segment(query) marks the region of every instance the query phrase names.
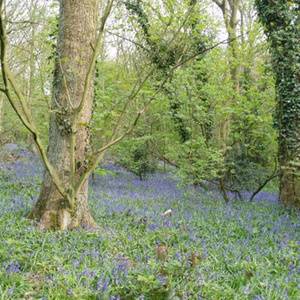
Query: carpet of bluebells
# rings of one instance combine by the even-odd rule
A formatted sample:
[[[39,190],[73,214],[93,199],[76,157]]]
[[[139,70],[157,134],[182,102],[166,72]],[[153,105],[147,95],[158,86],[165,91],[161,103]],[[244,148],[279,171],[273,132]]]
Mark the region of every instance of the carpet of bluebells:
[[[197,191],[187,187],[180,187],[180,182],[173,179],[171,174],[160,173],[142,181],[119,167],[107,164],[105,176],[96,176],[90,184],[90,209],[100,228],[93,231],[81,229],[71,231],[55,232],[38,230],[33,222],[26,219],[38,196],[43,170],[38,158],[25,149],[10,145],[0,149],[0,299],[230,299],[272,300],[281,299],[300,299],[300,216],[295,212],[284,209],[278,205],[276,193],[261,192],[253,203],[233,199],[228,205],[222,201],[217,192]],[[173,215],[160,216],[169,209],[173,209]],[[161,256],[158,250],[163,246],[164,251]]]

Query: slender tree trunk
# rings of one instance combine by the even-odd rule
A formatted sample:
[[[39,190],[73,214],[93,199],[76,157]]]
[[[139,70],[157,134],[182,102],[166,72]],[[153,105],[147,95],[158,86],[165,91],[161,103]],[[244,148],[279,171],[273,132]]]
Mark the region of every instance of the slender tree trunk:
[[[224,22],[229,39],[228,48],[230,56],[229,59],[229,69],[232,85],[232,87],[237,93],[240,89],[239,76],[240,70],[237,62],[239,57],[238,56],[238,41],[236,40],[237,36],[238,14],[240,4],[242,0],[212,0],[217,4],[221,11],[223,16]],[[224,117],[226,118],[220,121],[219,135],[220,138],[223,142],[221,147],[226,148],[228,140],[230,134],[232,115]],[[234,97],[227,100],[226,106],[230,106],[231,103],[234,102]]]
[[[233,85],[234,89],[238,91],[239,89],[239,68],[237,64],[238,54],[238,43],[236,40],[237,36],[238,14],[241,0],[212,0],[217,4],[221,10],[223,15],[225,25],[229,40],[229,49],[231,56],[232,54],[233,61],[230,61],[230,70],[231,78]]]
[[[32,107],[33,95],[33,94],[35,86],[34,82],[35,68],[34,47],[34,41],[36,30],[36,24],[33,23],[31,27],[30,37],[29,56],[29,66],[28,64],[29,72],[29,77],[27,89],[27,102],[28,108],[31,114]],[[36,148],[31,134],[28,131],[26,139],[28,145],[31,145],[31,149],[35,154],[39,154]],[[37,8],[36,5],[37,3],[33,1],[31,1],[30,5],[34,12]]]
[[[239,67],[237,63],[238,59],[238,43],[236,39],[237,37],[237,27],[238,21],[237,16],[239,9],[240,4],[240,0],[231,0],[233,1],[229,1],[231,13],[229,21],[229,26],[227,26],[228,35],[230,40],[231,40],[229,44],[229,45],[233,60],[234,61],[230,63],[230,68],[232,83],[233,81],[234,89],[239,92],[240,86],[239,80],[240,74],[239,75],[240,72]]]
[[[239,67],[237,62],[239,57],[238,56],[238,43],[236,39],[237,37],[238,13],[241,0],[213,0],[218,6],[221,10],[223,15],[224,22],[228,36],[229,40],[228,46],[229,54],[229,68],[230,76],[232,84],[233,91],[239,92],[240,88],[239,77]],[[222,143],[221,145],[225,158],[231,129],[232,121],[234,119],[234,115],[230,114],[225,117],[224,119],[218,120],[219,124],[219,131],[218,135]],[[224,200],[229,203],[229,198],[226,191],[226,182],[227,172],[223,171],[219,173],[220,179],[220,190]],[[229,107],[233,103],[235,102],[235,96],[231,97],[233,98],[228,98],[225,105]]]
[[[88,91],[88,96],[83,108],[79,115],[76,131],[73,130],[74,112],[82,100],[85,81],[92,56],[96,38],[98,13],[98,0],[60,0],[60,14],[56,64],[54,76],[52,102],[52,110],[50,123],[49,136],[48,156],[51,163],[56,169],[65,186],[70,187],[70,176],[75,172],[75,183],[84,171],[87,163],[87,153],[89,146],[89,126],[91,118],[93,95],[93,80]],[[75,198],[75,207],[70,209],[68,203],[56,188],[48,172],[45,172],[41,190],[37,203],[30,215],[30,217],[40,222],[40,227],[47,229],[57,229],[76,228],[82,226],[93,228],[97,226],[90,213],[88,206],[88,181],[85,182]],[[72,135],[75,136],[75,153],[72,153]],[[72,158],[74,154],[76,170],[72,170]]]

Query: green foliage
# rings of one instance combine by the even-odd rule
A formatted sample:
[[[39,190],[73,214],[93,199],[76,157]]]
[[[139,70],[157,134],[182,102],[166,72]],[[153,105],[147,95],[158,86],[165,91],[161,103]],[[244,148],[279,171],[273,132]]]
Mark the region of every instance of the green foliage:
[[[149,174],[153,174],[157,169],[157,160],[153,157],[151,153],[151,149],[149,139],[149,137],[145,137],[141,138],[136,138],[129,141],[123,143],[123,144],[119,149],[120,158],[117,163],[124,167],[131,172],[139,177],[140,181],[141,180],[145,179]]]
[[[199,137],[191,139],[183,144],[179,143],[173,144],[169,151],[169,156],[172,160],[176,161],[179,167],[176,171],[178,177],[184,184],[188,185],[192,184],[195,186],[203,185],[207,180],[211,181],[219,178],[220,173],[224,168],[224,159],[222,153],[220,150],[207,145],[203,137],[199,136]]]
[[[192,55],[205,49],[209,40],[205,31],[209,26],[209,21],[205,20],[208,16],[201,6],[205,4],[188,1],[179,2],[171,0],[158,4],[146,3],[139,0],[128,0],[123,2],[127,10],[138,25],[141,30],[141,40],[146,46],[142,48],[152,64],[156,65],[163,75],[180,60],[187,55]],[[166,31],[174,32],[173,38],[165,35]],[[201,17],[199,12],[202,8]],[[182,29],[178,30],[181,25]],[[152,20],[151,24],[148,20]],[[173,9],[176,5],[176,10]],[[186,13],[182,14],[183,10]]]
[[[271,166],[275,165],[276,161],[276,158],[270,156],[270,150],[274,151],[274,149],[270,149],[270,145],[263,140],[262,143],[259,147],[251,148],[249,144],[233,146],[229,152],[226,158],[226,182],[230,188],[236,191],[242,192],[243,191],[252,191],[268,178],[271,176],[272,172]],[[273,190],[277,190],[278,181],[274,181]]]
[[[177,172],[187,183],[202,184],[207,181],[214,181],[222,178],[229,189],[234,189],[240,192],[255,189],[274,171],[275,165],[276,144],[275,133],[272,127],[272,117],[270,113],[274,105],[274,82],[267,62],[254,59],[254,49],[248,50],[245,44],[245,48],[240,50],[244,60],[241,66],[245,71],[239,76],[244,88],[240,91],[234,91],[230,78],[228,66],[225,62],[228,54],[221,48],[213,50],[200,59],[175,72],[170,83],[166,86],[167,96],[170,100],[170,107],[165,113],[164,121],[170,129],[169,134],[164,136],[164,141],[167,146],[163,153],[178,166]],[[262,54],[266,53],[266,47],[262,42],[256,50]],[[258,38],[257,33],[253,32],[254,37],[252,39]]]
[[[124,3],[127,10],[134,16],[136,15],[138,24],[139,24],[142,29],[144,35],[146,39],[146,42],[149,43],[151,42],[150,38],[149,27],[150,29],[149,19],[143,8],[143,5],[141,0],[125,0]]]
[[[101,168],[99,167],[95,169],[93,173],[94,173],[100,176],[101,177],[107,177],[109,175],[113,176],[114,174],[114,172],[103,168]]]
[[[141,118],[133,136],[151,136],[151,148],[147,137],[142,141],[127,141],[117,150],[112,150],[109,154],[118,158],[129,169],[141,178],[154,171],[156,167],[153,156],[178,167],[177,171],[180,177],[187,183],[201,184],[205,181],[214,181],[222,177],[228,187],[240,190],[250,190],[258,182],[267,178],[274,168],[274,154],[276,150],[275,132],[271,129],[274,94],[274,81],[270,72],[269,59],[258,24],[249,20],[249,31],[243,34],[243,41],[236,40],[236,57],[232,58],[230,52],[226,47],[220,46],[190,62],[174,72],[161,94],[151,103],[146,116]],[[129,128],[138,112],[153,94],[168,72],[178,60],[182,61],[212,44],[218,35],[219,29],[209,15],[206,2],[169,0],[157,3],[153,1],[128,0],[116,2],[116,22],[112,24],[108,31],[110,35],[116,39],[116,53],[107,56],[105,52],[105,41],[97,64],[95,76],[93,118],[91,124],[77,124],[86,128],[91,128],[91,145],[87,152],[87,159],[93,158],[93,150],[100,148],[111,140],[112,135],[119,136]],[[43,137],[46,141],[49,116],[49,108],[45,100],[49,100],[52,80],[53,60],[49,58],[55,49],[55,40],[57,33],[57,16],[54,12],[47,14],[46,26],[39,28],[33,41],[37,47],[42,43],[43,55],[36,56],[38,68],[33,76],[35,83],[32,112],[39,122]],[[59,118],[60,129],[69,132],[70,128],[69,119],[63,111],[57,111],[55,115]],[[239,90],[235,90],[229,70],[236,65],[239,69]],[[10,139],[24,139],[25,133],[17,122],[16,129],[9,135]],[[6,124],[15,124],[14,115],[10,112],[4,118]],[[28,78],[28,69],[23,73],[25,83]],[[252,10],[251,2],[247,3],[247,9]],[[103,175],[101,169],[96,171]]]
[[[39,130],[40,137],[47,144],[49,123],[52,76],[54,66],[54,62],[48,58],[52,55],[55,46],[54,42],[57,26],[57,3],[53,5],[49,3],[33,0],[30,4],[26,1],[21,3],[11,2],[7,3],[6,8],[7,20],[13,22],[7,22],[7,30],[13,33],[10,46],[9,61],[13,56],[12,71],[19,86],[27,102],[29,108]],[[12,143],[16,142],[20,143],[33,144],[32,140],[29,136],[28,131],[22,127],[21,123],[5,98],[3,107],[0,113],[0,125],[1,129],[0,138],[3,143]]]

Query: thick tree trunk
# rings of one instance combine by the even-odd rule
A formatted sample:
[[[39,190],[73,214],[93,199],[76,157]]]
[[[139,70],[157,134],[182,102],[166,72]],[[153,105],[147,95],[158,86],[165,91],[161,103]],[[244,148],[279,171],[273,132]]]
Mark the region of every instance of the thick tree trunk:
[[[93,48],[95,44],[97,28],[98,8],[98,0],[60,0],[60,14],[56,64],[53,86],[52,107],[49,136],[48,158],[57,171],[67,190],[71,187],[70,176],[74,175],[75,184],[83,172],[87,163],[86,156],[89,145],[89,125],[91,118],[93,95],[93,81],[89,86],[87,99],[78,117],[77,124],[73,128],[74,116],[74,108],[78,107],[83,96],[85,81],[93,53]],[[47,229],[59,229],[76,228],[82,226],[92,228],[97,226],[90,213],[88,206],[88,181],[85,182],[75,198],[75,206],[71,209],[69,203],[57,190],[48,172],[46,172],[43,181],[39,198],[30,217],[38,221],[41,227]],[[72,135],[75,135],[75,170],[72,169]]]
[[[299,29],[300,19],[299,15],[300,3],[296,2],[289,6],[285,1],[277,1],[257,0],[256,3],[259,18],[263,25],[271,46],[272,62],[276,79],[277,106],[275,116],[275,122],[278,132],[278,139],[279,149],[278,153],[280,168],[280,182],[279,201],[283,204],[295,208],[300,208],[300,124],[299,120],[300,112],[300,101],[299,94],[300,76],[299,67],[300,58],[299,60],[300,33]]]

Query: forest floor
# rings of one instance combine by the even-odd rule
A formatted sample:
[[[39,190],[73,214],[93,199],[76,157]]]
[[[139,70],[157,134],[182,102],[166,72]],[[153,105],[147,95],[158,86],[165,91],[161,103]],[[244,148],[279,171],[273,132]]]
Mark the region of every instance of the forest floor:
[[[249,299],[253,300],[300,299],[300,215],[278,206],[276,193],[262,192],[253,203],[237,200],[225,204],[215,192],[195,191],[191,188],[183,187],[168,174],[157,174],[143,181],[118,167],[107,165],[106,176],[98,176],[90,183],[90,209],[100,228],[91,232],[83,229],[70,231],[54,232],[38,230],[33,222],[26,219],[37,198],[42,175],[42,167],[37,157],[23,149],[10,146],[0,150],[0,299],[189,299]],[[170,208],[173,214],[161,215]]]

